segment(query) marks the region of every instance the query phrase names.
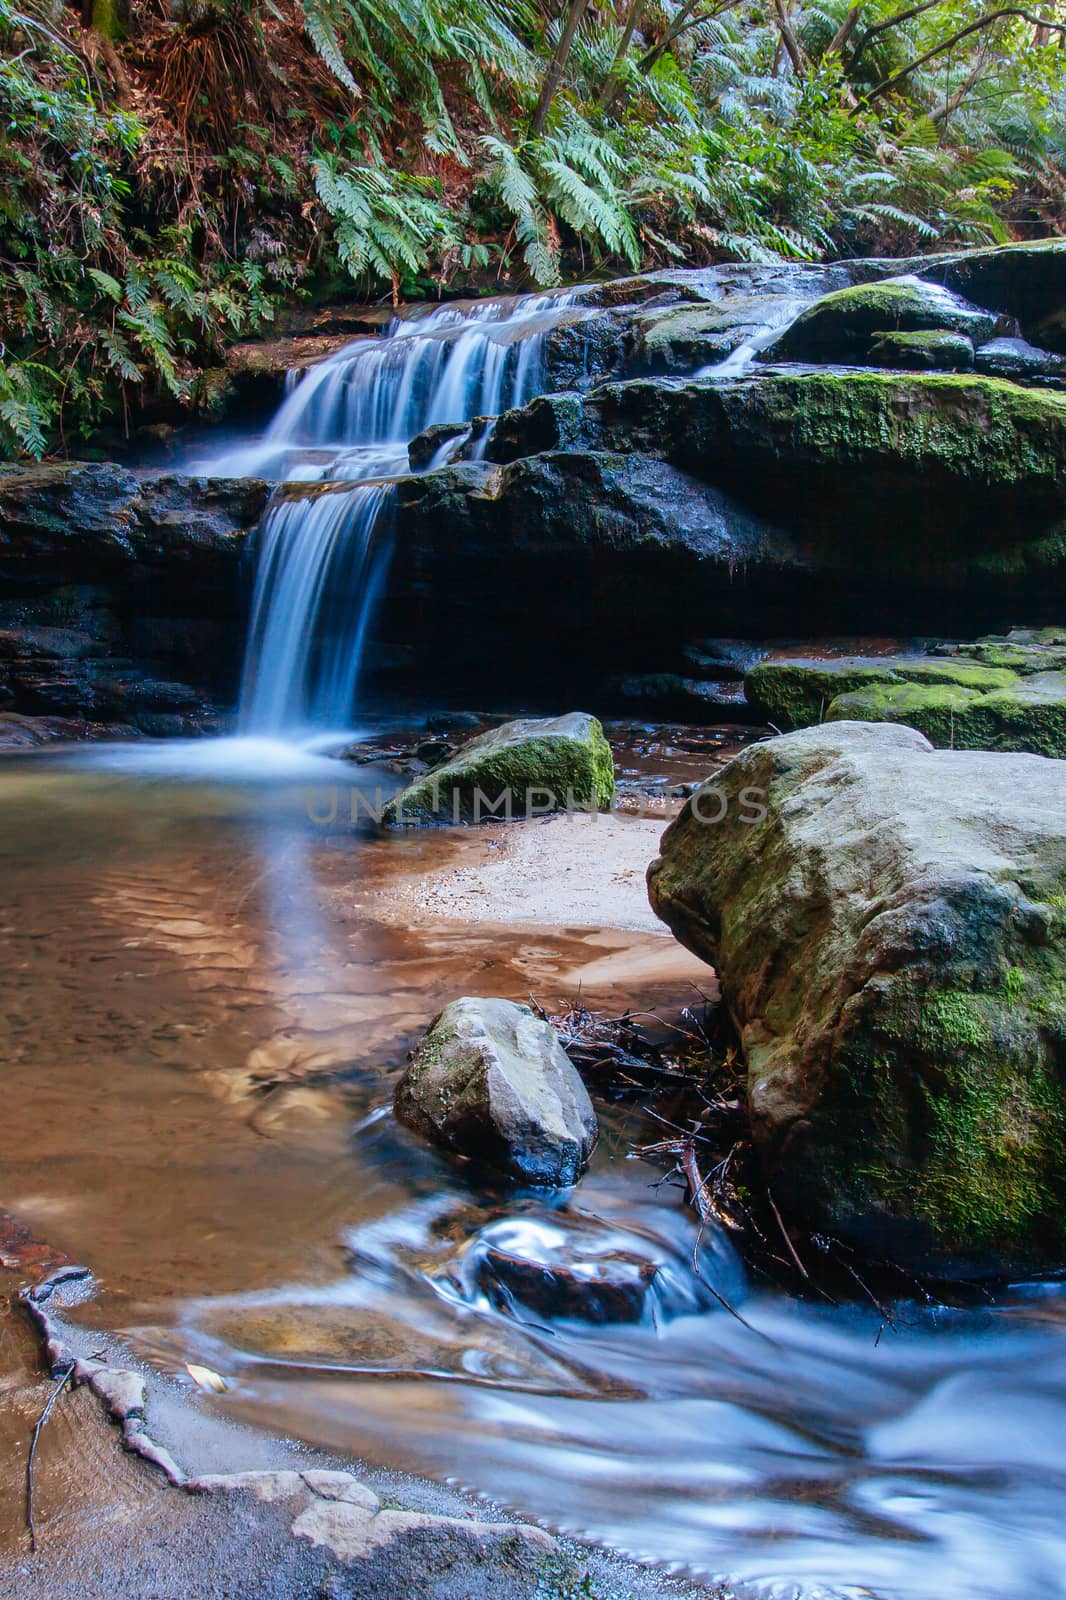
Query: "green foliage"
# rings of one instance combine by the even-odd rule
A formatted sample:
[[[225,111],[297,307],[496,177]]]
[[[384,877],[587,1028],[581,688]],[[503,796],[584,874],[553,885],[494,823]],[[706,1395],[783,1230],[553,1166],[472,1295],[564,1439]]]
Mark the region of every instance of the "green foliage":
[[[587,9],[539,137],[530,136],[531,116],[568,11],[555,0],[306,0],[184,0],[183,5],[131,7],[129,31],[81,29],[79,8],[42,0],[0,0],[0,447],[8,453],[39,453],[115,417],[163,415],[195,400],[199,372],[217,362],[226,341],[264,328],[285,298],[349,277],[364,291],[403,295],[486,287],[486,268],[510,284],[668,264],[919,251],[1056,230],[1066,207],[1066,49],[1021,18],[1006,17],[940,48],[984,14],[969,0],[945,0],[900,23],[898,0],[865,0],[850,31],[848,0],[791,1],[791,45],[776,10],[753,0],[681,11],[678,0],[646,4],[631,37],[622,33],[628,5]]]

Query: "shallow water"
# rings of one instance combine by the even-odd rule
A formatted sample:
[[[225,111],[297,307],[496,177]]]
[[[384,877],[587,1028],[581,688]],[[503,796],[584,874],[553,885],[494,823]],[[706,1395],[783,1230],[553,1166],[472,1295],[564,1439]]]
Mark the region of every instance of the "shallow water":
[[[337,764],[266,740],[44,754],[8,760],[0,771],[0,1012],[5,1028],[4,1203],[57,1246],[95,1268],[102,1290],[81,1314],[95,1325],[124,1329],[138,1353],[177,1373],[191,1360],[222,1373],[229,1390],[202,1403],[294,1436],[473,1486],[557,1526],[766,1595],[871,1593],[889,1600],[1066,1594],[1066,1306],[1057,1285],[1021,1287],[994,1309],[960,1312],[901,1307],[894,1331],[863,1310],[801,1304],[749,1284],[726,1238],[704,1237],[694,1274],[695,1229],[676,1192],[630,1152],[650,1132],[639,1106],[608,1107],[593,1170],[569,1196],[505,1196],[487,1191],[393,1124],[387,1102],[409,1045],[442,1001],[464,991],[564,1001],[608,948],[627,954],[629,993],[583,988],[588,1004],[677,1006],[692,996],[687,983],[660,976],[640,987],[641,955],[662,950],[659,936],[387,920],[381,894],[397,874],[450,862],[457,846],[449,834],[380,837],[307,820],[307,785],[334,780]],[[572,1311],[620,1280],[643,1318],[606,1324],[548,1314],[568,1284]],[[744,1315],[744,1326],[716,1301],[711,1285]]]

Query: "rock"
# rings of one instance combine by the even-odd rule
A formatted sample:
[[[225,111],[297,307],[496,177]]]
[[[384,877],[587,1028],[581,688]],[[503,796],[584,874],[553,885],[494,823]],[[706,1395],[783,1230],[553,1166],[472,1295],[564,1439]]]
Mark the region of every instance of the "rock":
[[[641,1322],[657,1304],[656,1285],[659,1263],[604,1239],[577,1221],[561,1217],[559,1226],[516,1218],[488,1225],[464,1245],[461,1256],[441,1274],[469,1305],[487,1304],[497,1310],[535,1316],[543,1320],[577,1320],[599,1325]]]
[[[973,342],[985,342],[1001,330],[1001,318],[964,301],[941,286],[908,274],[870,284],[851,287],[824,296],[800,315],[763,353],[766,361],[867,362],[878,339],[890,334],[943,331],[966,336]]]
[[[248,536],[265,507],[269,486],[257,480],[214,480],[166,475],[138,475],[119,467],[68,462],[0,469],[0,561],[9,584],[0,607],[0,691],[19,713],[41,713],[100,724],[122,720],[150,733],[195,732],[214,712],[213,703],[233,695],[242,646],[242,564]]]
[[[399,1119],[437,1145],[496,1169],[527,1185],[559,1187],[573,1184],[590,1157],[597,1135],[596,1117],[586,1091],[551,1025],[524,1007],[505,1000],[466,997],[450,1004],[434,1019],[397,1088],[393,1105]]]
[[[974,369],[975,355],[973,341],[964,334],[940,330],[931,330],[922,332],[894,332],[877,334],[871,342],[868,354],[870,364],[898,370],[936,370],[962,372]]]
[[[576,711],[553,719],[518,719],[493,728],[462,745],[456,755],[401,792],[386,808],[383,820],[390,825],[433,822],[481,821],[494,816],[504,820],[577,807],[607,809],[614,792],[613,757],[598,719]]]
[[[749,720],[751,709],[746,699],[742,683],[735,680],[720,680],[689,677],[674,673],[614,676],[607,681],[606,692],[617,705],[621,713],[682,718],[695,723]]]
[[[794,317],[797,303],[793,296],[738,294],[712,304],[683,304],[644,310],[633,317],[627,336],[625,371],[634,374],[690,373],[698,368],[722,360],[745,342]]]
[[[1066,386],[1066,359],[1049,351],[1040,349],[1019,338],[1001,337],[982,344],[976,353],[975,365],[978,372],[1024,384],[1061,389]]]
[[[686,661],[696,670],[710,677],[743,680],[747,673],[769,654],[766,646],[735,639],[700,639],[685,647],[682,653]]]
[[[1039,629],[1017,628],[1004,635],[989,635],[972,642],[943,647],[943,653],[967,657],[991,666],[1003,668],[1022,675],[1066,669],[1066,629],[1052,626]]]
[[[1066,1107],[1060,1085],[1066,1053],[1066,764],[1037,757],[935,750],[913,730],[842,722],[751,745],[691,800],[666,833],[648,876],[652,904],[684,944],[715,966],[746,1057],[752,1126],[777,1198],[794,1220],[906,1265],[941,1271],[1024,1270],[1029,1264],[1060,1265],[1066,1253]]]
[[[411,440],[408,447],[408,456],[410,468],[414,473],[428,469],[444,446],[461,439],[470,432],[470,425],[465,423],[438,423],[429,426]]]
[[[838,696],[827,708],[826,721],[900,722],[921,731],[935,747],[980,750],[1022,751],[1066,759],[1066,672],[1049,672],[1016,679],[1012,685],[987,694],[946,684],[938,687],[914,684],[882,685]]]
[[[1066,649],[1015,645],[956,647],[952,656],[849,657],[763,661],[745,679],[745,691],[753,713],[780,731],[821,722],[884,722],[905,724],[923,733],[936,748],[1020,750],[1056,757],[1066,756],[1066,673],[1056,669],[1066,665]],[[976,659],[970,651],[984,648],[985,657]],[[1023,664],[1021,672],[1007,661]]]
[[[1016,681],[1014,672],[963,659],[898,655],[878,657],[831,657],[823,659],[800,658],[765,661],[755,666],[745,679],[745,694],[757,716],[783,732],[823,720],[835,698],[883,686],[906,685],[951,686],[966,691],[986,691],[1009,688]]]

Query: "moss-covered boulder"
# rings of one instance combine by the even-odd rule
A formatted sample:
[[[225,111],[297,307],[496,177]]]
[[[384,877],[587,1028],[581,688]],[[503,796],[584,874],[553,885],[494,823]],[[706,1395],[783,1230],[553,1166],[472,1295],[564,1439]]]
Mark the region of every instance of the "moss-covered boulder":
[[[899,370],[964,372],[974,369],[975,354],[972,340],[964,334],[936,329],[920,332],[888,332],[875,335],[870,344],[867,358],[872,365]]]
[[[985,342],[1001,330],[1001,318],[968,303],[940,285],[926,282],[910,274],[891,279],[852,287],[826,295],[801,314],[767,350],[764,358],[771,361],[833,362],[866,362],[877,339],[889,334],[944,331],[964,336],[974,342]]]
[[[388,825],[477,822],[493,819],[506,820],[576,808],[607,809],[614,794],[614,761],[599,720],[587,713],[575,712],[554,718],[514,720],[480,735],[463,745],[454,756],[403,790],[385,809],[384,820]]]
[[[859,693],[901,690],[906,685],[927,687],[931,692],[950,689],[968,694],[1009,688],[1017,682],[1015,672],[968,659],[899,655],[878,657],[799,658],[762,661],[745,678],[745,695],[759,717],[783,732],[822,721],[837,698]]]
[[[507,1000],[466,997],[450,1003],[430,1024],[394,1094],[394,1108],[399,1119],[437,1145],[534,1186],[566,1186],[575,1182],[594,1148],[598,1131],[595,1113],[580,1077],[567,1056],[553,1027],[526,1007]]]
[[[973,642],[944,647],[943,653],[972,660],[995,667],[1005,668],[1022,675],[1066,670],[1066,628],[1049,626],[1042,628],[1016,628],[1003,635],[987,635]]]
[[[791,1219],[908,1265],[945,1271],[1005,1270],[1066,1261],[1066,763],[1027,756],[936,750],[913,730],[840,722],[752,745],[693,797],[666,833],[648,876],[652,905],[683,943],[715,967],[744,1051],[752,1125],[774,1195]]]

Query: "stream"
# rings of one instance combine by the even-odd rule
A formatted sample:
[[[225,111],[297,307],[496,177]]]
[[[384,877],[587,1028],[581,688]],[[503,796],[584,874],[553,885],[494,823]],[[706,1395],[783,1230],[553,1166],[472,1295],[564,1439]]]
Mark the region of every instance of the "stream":
[[[640,1101],[598,1102],[602,1136],[589,1174],[569,1193],[494,1193],[396,1125],[388,1107],[408,1050],[444,1001],[468,992],[619,1009],[635,1002],[670,1017],[693,1000],[691,978],[664,965],[662,932],[473,922],[405,913],[396,886],[477,859],[484,843],[457,830],[385,835],[341,818],[327,828],[308,815],[315,786],[394,782],[373,766],[342,769],[322,751],[393,726],[358,715],[358,665],[388,541],[388,482],[407,470],[406,440],[432,422],[470,423],[538,392],[539,339],[574,307],[561,295],[464,315],[440,311],[331,358],[292,389],[265,439],[221,460],[282,482],[263,525],[238,738],[56,749],[6,758],[0,788],[0,998],[7,1036],[3,1154],[6,1206],[96,1273],[101,1291],[76,1312],[82,1322],[122,1334],[138,1357],[179,1378],[190,1362],[221,1374],[227,1388],[193,1403],[294,1439],[469,1487],[551,1526],[758,1597],[875,1596],[882,1600],[1022,1600],[1066,1594],[1066,1303],[1060,1283],[1024,1283],[977,1310],[903,1303],[887,1328],[873,1308],[792,1300],[749,1277],[725,1234],[698,1231],[681,1191],[633,1151],[657,1135]],[[389,714],[406,728],[425,722],[423,705]]]

